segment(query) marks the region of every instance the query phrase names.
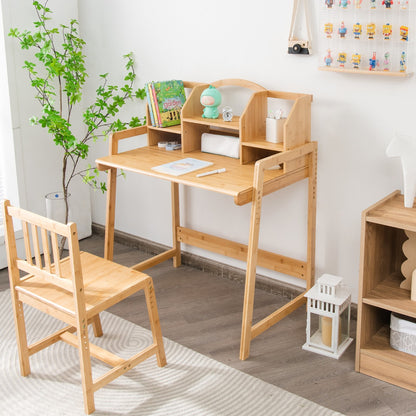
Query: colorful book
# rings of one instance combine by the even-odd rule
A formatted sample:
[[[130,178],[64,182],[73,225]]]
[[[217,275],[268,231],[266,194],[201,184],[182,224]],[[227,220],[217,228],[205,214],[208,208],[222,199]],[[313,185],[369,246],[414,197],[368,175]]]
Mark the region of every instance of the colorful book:
[[[192,172],[196,170],[204,168],[213,164],[212,162],[205,161],[197,159],[189,158],[183,159],[157,166],[151,169],[161,173],[169,174],[174,176],[178,176]]]
[[[155,84],[153,81],[151,84],[151,88],[153,99],[154,106],[155,110],[155,115],[156,123],[157,127],[162,127],[162,125],[160,117],[159,108],[157,102],[157,98],[155,88]]]
[[[152,125],[155,127],[159,127],[159,123],[156,108],[156,101],[154,89],[152,85],[154,83],[150,82],[145,85],[147,85],[146,92],[148,100],[149,103],[150,101],[149,110],[150,114],[151,112],[151,119],[153,116]]]
[[[180,124],[181,123],[180,114],[186,99],[184,86],[182,80],[168,80],[170,81],[155,82],[153,85],[156,97],[156,104],[157,102],[156,110],[158,113],[159,122],[161,127],[167,127]]]
[[[152,126],[155,126],[155,121],[154,116],[150,94],[149,83],[146,83],[145,85],[145,89],[147,98],[149,113],[151,121]]]

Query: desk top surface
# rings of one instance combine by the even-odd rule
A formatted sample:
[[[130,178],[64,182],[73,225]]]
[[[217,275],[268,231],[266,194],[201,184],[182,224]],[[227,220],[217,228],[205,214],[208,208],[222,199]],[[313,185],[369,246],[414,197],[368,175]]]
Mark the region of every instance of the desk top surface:
[[[241,205],[251,201],[252,197],[254,169],[254,163],[241,165],[239,159],[235,159],[227,157],[205,153],[198,151],[183,153],[180,150],[170,151],[153,146],[147,146],[105,157],[96,160],[98,169],[103,170],[110,168],[118,168],[128,171],[134,172],[183,184],[229,195],[233,197],[236,204]],[[190,157],[214,163],[207,167],[183,175],[177,176],[157,172],[151,168],[164,164]],[[283,169],[273,169],[265,172],[265,183],[279,177],[284,176]],[[215,169],[226,168],[226,172],[220,173],[198,178],[197,174],[215,170]]]

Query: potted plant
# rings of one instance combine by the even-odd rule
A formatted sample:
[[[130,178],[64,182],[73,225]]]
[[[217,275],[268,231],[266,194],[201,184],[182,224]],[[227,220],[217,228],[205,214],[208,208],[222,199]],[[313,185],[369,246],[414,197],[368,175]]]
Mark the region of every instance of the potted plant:
[[[143,100],[145,96],[145,90],[141,88],[134,90],[133,86],[136,78],[132,53],[124,55],[126,73],[123,86],[110,85],[107,74],[100,75],[101,83],[96,90],[96,95],[93,101],[82,113],[82,122],[86,130],[79,138],[72,132],[72,121],[75,107],[80,104],[84,86],[88,76],[86,71],[83,50],[85,42],[78,34],[78,21],[74,18],[66,25],[62,24],[57,27],[49,27],[51,10],[47,5],[47,0],[42,3],[33,0],[33,4],[37,17],[33,31],[27,30],[21,31],[16,28],[10,30],[9,35],[19,40],[22,49],[35,51],[33,60],[24,62],[23,68],[27,70],[31,85],[35,93],[35,97],[42,109],[41,117],[31,116],[31,123],[45,128],[52,137],[55,144],[62,149],[61,189],[65,206],[64,222],[68,222],[70,186],[75,177],[81,176],[83,181],[105,192],[106,184],[98,181],[98,171],[82,163],[88,156],[91,144],[99,138],[104,137],[111,132],[141,125],[146,121],[135,116],[127,123],[117,118],[117,114],[129,99],[136,98]]]

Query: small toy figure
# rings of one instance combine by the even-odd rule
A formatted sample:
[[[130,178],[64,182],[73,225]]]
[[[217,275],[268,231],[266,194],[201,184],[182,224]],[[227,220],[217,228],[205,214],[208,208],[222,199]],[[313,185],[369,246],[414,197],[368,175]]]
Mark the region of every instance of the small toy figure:
[[[338,57],[337,62],[339,62],[339,66],[343,69],[346,62],[347,58],[347,54],[344,52],[342,52],[338,54]]]
[[[383,70],[385,71],[389,71],[391,66],[390,55],[390,53],[389,52],[385,52],[384,56],[383,65]]]
[[[368,39],[374,39],[375,34],[376,30],[376,25],[373,23],[369,23],[371,24],[367,24],[367,33]]]
[[[383,25],[382,34],[383,32],[384,40],[389,40],[392,33],[392,27],[390,23],[386,23],[388,24]]]
[[[390,9],[393,4],[393,0],[383,0],[382,3],[382,5],[385,5],[387,9]]]
[[[402,10],[403,10],[407,9],[409,2],[409,0],[398,0],[398,4]]]
[[[370,71],[374,70],[379,66],[379,62],[377,58],[376,60],[376,52],[373,52],[372,58],[369,59],[369,69]]]
[[[355,9],[356,8],[361,8],[362,0],[354,0]]]
[[[350,1],[348,0],[339,0],[339,6],[345,9],[346,8],[347,8],[350,3]]]
[[[202,118],[217,119],[219,115],[218,107],[221,103],[221,95],[219,91],[214,87],[210,85],[209,87],[202,92],[200,99],[201,104],[205,107],[203,113]]]
[[[325,5],[326,3],[327,8],[332,8],[333,4],[334,4],[334,0],[325,0]]]
[[[351,61],[354,69],[359,69],[359,68],[361,61],[361,55],[356,53],[352,55],[352,57]]]
[[[406,53],[404,51],[401,53],[400,62],[400,72],[405,72],[407,68],[406,63]]]
[[[331,23],[326,23],[324,26],[324,31],[326,35],[327,38],[332,38],[333,30],[333,24]]]
[[[371,9],[375,9],[376,7],[376,0],[370,0],[370,7]]]
[[[406,41],[408,41],[408,27],[406,26],[401,26],[400,29],[400,34],[401,40]]]
[[[338,30],[338,32],[340,36],[340,38],[345,38],[347,32],[347,28],[345,26],[343,21],[342,20],[341,25]]]
[[[357,22],[357,23],[353,25],[353,29],[354,39],[360,39],[360,36],[362,32],[362,26],[361,24]]]
[[[326,66],[329,67],[330,67],[333,61],[333,59],[331,55],[331,51],[332,50],[328,49],[327,54],[328,55],[324,57],[324,61]]]

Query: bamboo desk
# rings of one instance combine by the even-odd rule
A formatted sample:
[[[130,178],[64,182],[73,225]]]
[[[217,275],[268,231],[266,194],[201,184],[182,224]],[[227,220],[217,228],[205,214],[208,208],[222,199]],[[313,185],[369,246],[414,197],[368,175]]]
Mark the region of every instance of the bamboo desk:
[[[307,291],[313,284],[314,275],[316,194],[316,158],[317,146],[316,142],[310,142],[289,150],[266,157],[254,163],[243,164],[231,158],[194,151],[184,154],[179,151],[167,151],[156,146],[147,146],[118,154],[118,143],[121,139],[146,133],[148,126],[143,126],[112,134],[110,145],[110,155],[96,160],[98,170],[108,170],[107,215],[105,237],[105,258],[112,259],[113,251],[117,168],[166,180],[171,181],[173,248],[131,267],[137,270],[144,270],[172,257],[175,268],[181,264],[180,242],[209,250],[241,260],[246,260],[247,264],[240,350],[240,359],[244,360],[249,356],[251,340],[306,302],[303,293],[256,324],[252,325],[256,270],[257,265],[306,280]],[[258,249],[262,197],[305,178],[309,178],[308,195],[308,215],[307,258],[305,262]],[[232,196],[236,205],[252,204],[248,246],[199,232],[181,226],[179,212],[179,184],[191,186],[225,194]],[[211,166],[191,173],[176,177],[156,172],[150,168],[182,158],[192,157],[213,162]],[[195,174],[226,167],[226,173],[197,178]],[[287,169],[269,169],[283,163],[292,167]]]

